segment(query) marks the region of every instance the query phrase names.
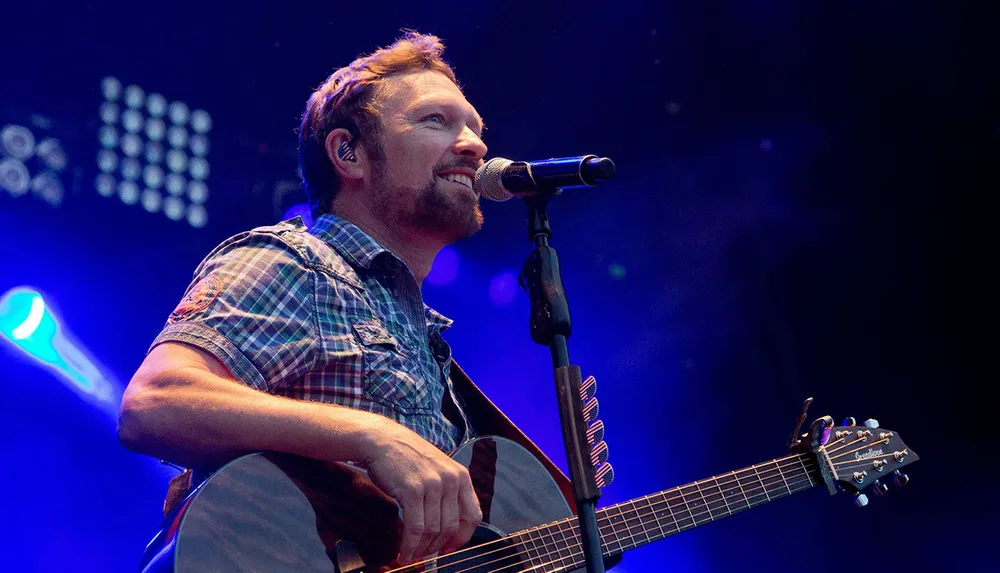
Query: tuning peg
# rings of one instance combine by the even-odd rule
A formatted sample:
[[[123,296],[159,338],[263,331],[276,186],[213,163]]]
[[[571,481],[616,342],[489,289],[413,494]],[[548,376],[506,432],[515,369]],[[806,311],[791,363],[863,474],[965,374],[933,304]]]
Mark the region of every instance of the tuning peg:
[[[856,425],[856,421],[854,417],[845,417],[841,425],[844,426],[854,426]]]
[[[854,495],[854,504],[858,507],[865,507],[868,503],[868,497],[864,494],[859,492]]]
[[[902,487],[906,485],[910,480],[907,474],[904,473],[897,469],[894,473],[894,482],[898,487]]]
[[[879,424],[877,420],[872,418],[869,418],[869,419],[865,421],[863,425],[868,428],[873,429],[878,428]]]
[[[881,483],[880,480],[875,480],[873,484],[874,487],[873,492],[875,495],[880,496],[884,495],[889,489],[888,485]]]

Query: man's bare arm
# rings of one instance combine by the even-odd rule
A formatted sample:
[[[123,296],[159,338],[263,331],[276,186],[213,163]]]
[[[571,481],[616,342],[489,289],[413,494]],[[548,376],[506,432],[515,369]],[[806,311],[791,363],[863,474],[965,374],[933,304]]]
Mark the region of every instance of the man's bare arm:
[[[167,342],[154,347],[136,373],[124,394],[119,423],[119,438],[127,449],[194,468],[215,465],[250,451],[279,451],[327,461],[354,461],[365,467],[374,483],[398,501],[403,511],[404,528],[400,557],[403,562],[438,552],[456,549],[468,541],[482,517],[467,470],[412,431],[387,418],[375,414],[329,404],[294,400],[261,392],[234,381],[223,364],[211,354],[184,344]]]

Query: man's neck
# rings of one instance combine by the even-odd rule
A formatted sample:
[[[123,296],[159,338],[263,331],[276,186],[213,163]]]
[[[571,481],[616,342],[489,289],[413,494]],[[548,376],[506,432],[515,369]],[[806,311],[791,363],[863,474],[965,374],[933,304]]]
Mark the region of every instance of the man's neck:
[[[365,204],[358,202],[345,202],[334,205],[333,215],[352,223],[381,245],[386,248],[406,264],[420,287],[424,279],[429,273],[435,257],[443,246],[425,238],[408,236],[402,236],[372,212]]]

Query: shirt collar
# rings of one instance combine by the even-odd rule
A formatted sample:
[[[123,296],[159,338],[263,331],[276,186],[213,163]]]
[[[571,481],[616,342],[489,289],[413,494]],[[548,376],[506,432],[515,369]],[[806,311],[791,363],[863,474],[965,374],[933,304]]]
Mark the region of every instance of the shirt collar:
[[[384,253],[398,259],[386,248],[380,244],[355,225],[332,214],[323,214],[316,218],[313,226],[309,229],[310,233],[324,240],[353,266],[369,269],[376,258]],[[424,303],[424,309],[428,324],[443,331],[451,327],[455,322]]]
[[[424,308],[427,319],[428,325],[438,328],[440,333],[452,326],[454,322],[453,320],[447,317],[430,307],[424,304]]]
[[[381,245],[355,225],[332,214],[323,214],[317,218],[310,229],[310,233],[323,239],[328,243],[353,266],[369,269],[375,258],[384,253],[391,252]]]

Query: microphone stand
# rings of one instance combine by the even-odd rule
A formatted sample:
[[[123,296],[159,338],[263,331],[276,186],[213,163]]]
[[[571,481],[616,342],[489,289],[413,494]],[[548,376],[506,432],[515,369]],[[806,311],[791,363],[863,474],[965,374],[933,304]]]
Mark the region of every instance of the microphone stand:
[[[552,234],[546,208],[551,197],[559,193],[559,188],[545,188],[535,195],[523,197],[528,207],[528,235],[535,248],[523,265],[519,282],[531,299],[530,328],[531,336],[536,343],[550,347],[553,362],[558,404],[569,471],[578,512],[578,522],[588,573],[604,573],[605,570],[596,515],[596,503],[600,496],[590,456],[580,393],[581,369],[570,363],[567,341],[571,331],[570,312],[561,279],[556,251],[548,245]]]

